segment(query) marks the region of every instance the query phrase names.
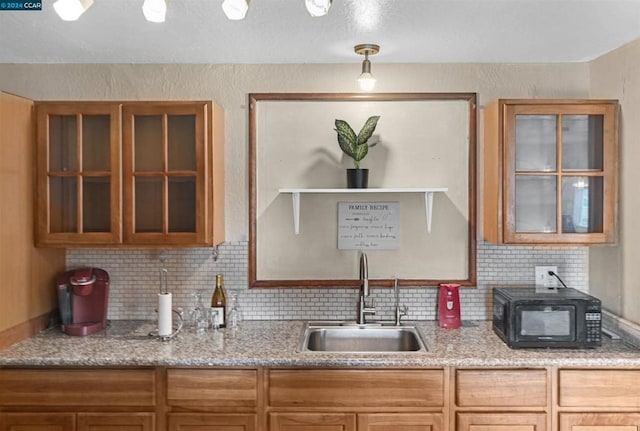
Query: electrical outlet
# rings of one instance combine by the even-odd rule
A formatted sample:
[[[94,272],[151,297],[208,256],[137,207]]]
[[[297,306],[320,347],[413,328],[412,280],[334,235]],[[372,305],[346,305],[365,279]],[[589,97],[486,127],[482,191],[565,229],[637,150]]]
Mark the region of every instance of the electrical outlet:
[[[557,266],[535,266],[535,285],[538,287],[554,288],[557,287],[557,280],[555,276],[549,275],[549,271],[554,271],[552,272],[557,273]]]

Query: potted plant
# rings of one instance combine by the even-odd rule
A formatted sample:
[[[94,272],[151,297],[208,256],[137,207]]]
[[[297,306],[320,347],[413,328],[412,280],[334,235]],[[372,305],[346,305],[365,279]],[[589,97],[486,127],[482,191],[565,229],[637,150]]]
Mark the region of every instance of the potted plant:
[[[369,144],[368,141],[371,137],[377,125],[380,116],[370,116],[367,120],[357,136],[354,131],[346,121],[338,119],[335,120],[335,128],[339,145],[343,152],[354,160],[354,168],[347,169],[347,184],[348,188],[367,188],[368,178],[368,169],[360,169],[360,162],[367,154],[369,148],[375,146],[376,142]]]

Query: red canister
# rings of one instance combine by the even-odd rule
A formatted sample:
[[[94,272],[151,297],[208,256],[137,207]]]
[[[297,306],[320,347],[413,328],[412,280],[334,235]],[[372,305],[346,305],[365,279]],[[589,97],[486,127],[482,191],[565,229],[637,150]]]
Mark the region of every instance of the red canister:
[[[439,298],[438,315],[439,326],[443,328],[457,328],[461,326],[460,302],[459,293],[460,284],[440,284]]]

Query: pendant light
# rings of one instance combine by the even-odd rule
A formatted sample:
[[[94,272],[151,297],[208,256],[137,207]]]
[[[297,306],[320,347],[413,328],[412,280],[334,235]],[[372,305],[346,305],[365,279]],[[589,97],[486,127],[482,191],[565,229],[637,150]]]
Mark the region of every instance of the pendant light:
[[[57,0],[53,5],[54,9],[61,19],[65,21],[75,21],[93,4],[93,0]]]
[[[332,0],[305,0],[305,5],[308,12],[312,17],[319,17],[323,16],[327,14],[332,4]]]
[[[357,54],[364,55],[365,58],[362,64],[362,72],[357,81],[361,90],[364,91],[372,91],[377,81],[371,73],[371,61],[368,59],[369,55],[374,55],[378,53],[380,48],[377,44],[361,44],[355,46],[354,50]]]
[[[240,20],[244,19],[248,11],[250,0],[224,0],[222,4],[223,11],[229,20]]]
[[[147,21],[156,23],[160,23],[165,22],[166,15],[167,9],[167,0],[145,0],[143,4],[142,9],[144,15]]]

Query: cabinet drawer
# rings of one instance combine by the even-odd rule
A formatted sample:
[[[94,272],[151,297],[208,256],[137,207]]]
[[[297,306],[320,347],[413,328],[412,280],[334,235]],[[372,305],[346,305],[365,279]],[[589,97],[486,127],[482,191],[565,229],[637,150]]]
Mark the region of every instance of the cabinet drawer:
[[[234,414],[186,413],[170,413],[168,416],[168,431],[255,431],[257,428],[257,416],[254,414]]]
[[[547,415],[543,413],[513,413],[459,413],[456,417],[456,431],[495,431],[499,430],[510,431],[546,431]]]
[[[559,370],[559,402],[560,406],[619,407],[640,407],[640,371],[636,370]]]
[[[442,370],[270,370],[268,378],[268,403],[272,406],[341,407],[414,407],[443,406],[443,396],[444,376]]]
[[[44,369],[0,369],[0,406],[36,406],[152,406],[156,405],[155,388],[155,374],[153,369],[88,369],[62,369],[58,370]]]
[[[627,413],[618,412],[614,413],[560,413],[559,418],[559,431],[636,431],[640,430],[640,413]]]
[[[172,406],[185,405],[213,405],[221,407],[255,407],[257,403],[257,370],[198,369],[168,369],[167,374],[167,404]]]
[[[456,402],[458,406],[471,407],[535,407],[544,407],[547,403],[547,370],[514,370],[510,369],[494,370],[478,370],[456,370]]]

